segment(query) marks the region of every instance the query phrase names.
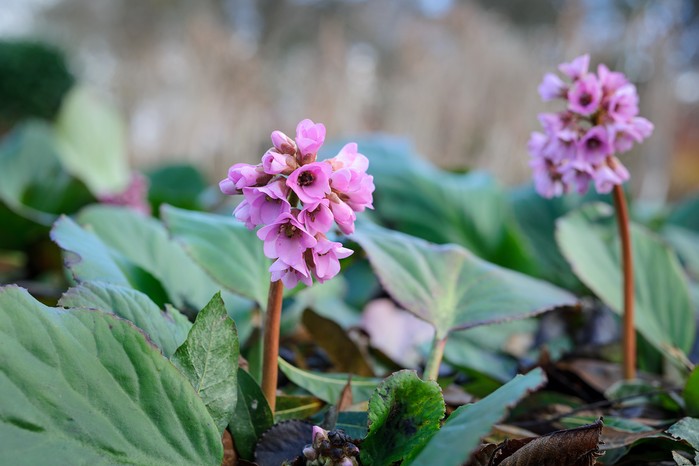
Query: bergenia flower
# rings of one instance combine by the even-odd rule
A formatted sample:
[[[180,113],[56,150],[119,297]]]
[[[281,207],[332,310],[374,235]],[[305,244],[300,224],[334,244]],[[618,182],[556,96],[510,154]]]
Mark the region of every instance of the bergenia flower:
[[[290,174],[286,181],[287,185],[294,191],[302,203],[314,203],[322,199],[331,192],[329,183],[332,172],[332,167],[327,162],[314,162],[300,167]]]
[[[272,258],[278,258],[288,265],[297,269],[302,268],[303,256],[306,250],[316,245],[317,241],[314,236],[308,233],[303,225],[290,213],[282,213],[274,222],[260,229],[257,233],[258,238],[264,241],[264,252],[267,257]]]
[[[329,207],[329,203],[328,199],[322,199],[314,203],[309,203],[299,212],[298,219],[306,228],[309,233],[314,235],[318,233],[326,233],[331,229],[334,222],[334,217],[332,212]]]
[[[560,77],[552,73],[547,73],[544,77],[542,82],[537,89],[543,101],[547,101],[563,97],[567,91],[567,86]]]
[[[578,57],[573,60],[573,61],[559,65],[558,69],[565,75],[573,80],[576,80],[587,74],[589,66],[590,58],[589,54],[585,54]]]
[[[320,162],[316,162],[317,154],[325,139],[325,127],[310,120],[303,120],[297,125],[295,141],[279,130],[271,133],[272,147],[266,151],[259,165],[237,163],[229,169],[228,176],[219,183],[222,192],[229,195],[242,194],[244,198],[234,211],[234,216],[250,229],[262,226],[256,235],[264,242],[263,250],[266,256],[275,260],[269,270],[273,281],[280,281],[289,289],[301,282],[310,286],[314,279],[322,283],[340,272],[340,260],[353,253],[340,243],[328,240],[327,235],[335,225],[345,235],[353,232],[357,213],[373,206],[373,177],[366,173],[369,162],[359,151],[356,143],[346,144],[334,158]]]
[[[304,119],[297,125],[296,134],[296,144],[298,148],[298,156],[300,164],[313,163],[316,159],[316,154],[324,142],[326,134],[326,129],[324,125],[320,123],[316,124],[309,119]]]
[[[543,113],[538,116],[544,132],[533,132],[528,144],[528,149],[531,156],[530,164],[536,189],[541,195],[548,198],[562,195],[574,190],[580,193],[586,192],[590,183],[594,181],[595,189],[601,193],[607,193],[630,178],[628,171],[614,155],[630,150],[634,144],[642,141],[653,132],[653,124],[646,119],[638,116],[638,96],[635,86],[629,82],[623,73],[611,71],[604,65],[599,65],[596,73],[589,71],[590,55],[583,55],[570,62],[560,65],[559,69],[571,82],[566,82],[552,74],[547,74],[538,89],[543,101],[558,98],[567,101],[566,110],[558,113]],[[331,187],[335,183],[331,177]]]
[[[249,188],[243,188],[243,194],[250,207],[250,221],[254,226],[270,224],[277,220],[282,213],[288,213],[292,210],[287,198],[289,190],[286,185],[282,180],[276,180],[265,186]]]
[[[601,87],[595,75],[591,74],[587,74],[582,77],[573,83],[567,95],[568,103],[568,109],[572,112],[582,115],[587,116],[591,115],[599,109],[602,95]]]
[[[241,194],[243,188],[248,187],[264,185],[271,179],[271,175],[265,173],[261,165],[252,165],[243,163],[239,163],[230,167],[228,171],[228,177],[219,183],[220,190],[225,194],[232,195],[237,194]]]
[[[331,241],[326,238],[319,238],[317,243],[312,249],[312,258],[314,265],[313,274],[317,280],[321,283],[328,279],[333,277],[339,272],[340,268],[339,260],[347,257],[353,253],[350,249],[344,248],[341,243]]]

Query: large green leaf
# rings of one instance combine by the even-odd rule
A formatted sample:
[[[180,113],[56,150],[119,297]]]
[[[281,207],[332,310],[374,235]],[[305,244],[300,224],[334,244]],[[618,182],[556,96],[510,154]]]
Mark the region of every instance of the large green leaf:
[[[686,228],[698,233],[699,233],[699,192],[695,192],[694,194],[675,205],[672,209],[667,219],[668,223]]]
[[[381,379],[375,378],[352,376],[346,374],[326,373],[322,373],[307,371],[297,368],[280,358],[279,359],[279,369],[294,383],[324,401],[331,404],[336,404],[350,376],[353,403],[368,400],[374,390],[381,381]]]
[[[235,441],[236,449],[243,459],[254,460],[254,449],[257,442],[264,432],[271,428],[274,423],[274,416],[260,387],[250,374],[239,367],[237,377],[237,401],[233,415],[230,420],[229,429]]]
[[[149,181],[148,197],[154,212],[158,212],[161,204],[167,204],[186,209],[198,210],[202,208],[202,196],[209,184],[201,172],[194,165],[184,164],[174,164],[170,165],[160,166],[146,173]]]
[[[17,127],[11,134],[6,137],[0,146],[0,200],[16,213],[42,225],[50,225],[61,212],[72,212],[93,199],[84,186],[64,170],[57,155],[55,139],[50,126],[43,122],[31,121]]]
[[[95,195],[108,194],[120,192],[126,188],[130,179],[126,147],[126,128],[117,113],[85,88],[79,86],[73,88],[64,99],[56,123],[56,134],[60,149],[59,154],[65,167],[73,174],[84,182]]]
[[[439,385],[435,381],[422,381],[414,371],[404,370],[393,374],[380,384],[370,398],[368,411],[369,431],[367,437],[362,441],[361,458],[363,463],[375,466],[390,466],[401,460],[410,461],[438,429],[445,412],[445,405]]]
[[[695,321],[690,304],[686,278],[675,254],[659,239],[641,227],[631,224],[635,286],[635,324],[637,329],[649,342],[668,356],[682,358],[690,349],[695,337]],[[561,249],[577,275],[596,295],[618,313],[622,314],[622,281],[619,248],[612,208],[601,204],[591,204],[558,220],[556,236]]]
[[[416,154],[414,147],[403,139],[383,136],[374,136],[358,140],[359,151],[367,156],[370,161],[368,172],[373,175],[376,188],[374,195],[376,209],[373,213],[381,223],[394,229],[437,243],[455,243],[466,247],[480,257],[497,264],[523,271],[531,271],[532,263],[503,191],[491,176],[479,171],[463,174],[449,172],[436,167]]]
[[[517,360],[505,352],[508,342],[521,335],[527,338],[535,332],[538,324],[535,319],[525,319],[489,326],[482,326],[451,334],[445,347],[444,359],[453,365],[461,369],[470,369],[489,376],[503,383],[507,382],[516,374]]]
[[[132,322],[146,333],[152,342],[162,350],[164,355],[169,358],[184,341],[192,325],[187,318],[175,309],[170,307],[164,312],[143,293],[128,287],[98,282],[84,282],[78,286],[70,289],[60,298],[58,305],[65,307],[77,307],[97,309],[115,314]]]
[[[129,260],[122,254],[106,245],[94,232],[79,225],[69,217],[62,216],[55,222],[51,231],[51,238],[64,252],[64,262],[73,279],[79,283],[87,281],[103,282],[128,287],[132,287],[147,294],[157,304],[162,307],[167,300],[167,295],[161,284],[150,274]]]
[[[113,315],[93,310],[66,310],[47,307],[33,299],[25,290],[11,286],[0,288],[0,433],[0,463],[9,465],[66,464],[126,464],[150,466],[163,465],[220,465],[223,452],[219,433],[205,406],[188,381],[132,324]]]
[[[666,225],[662,230],[662,235],[670,244],[677,253],[689,275],[695,280],[699,282],[699,231],[696,232],[688,229],[671,225]]]
[[[365,250],[381,282],[389,294],[406,309],[434,326],[440,339],[445,338],[449,332],[491,323],[501,322],[533,316],[559,306],[575,304],[576,300],[572,294],[547,283],[484,261],[458,245],[436,245],[407,235],[365,223],[359,226],[353,237]]]
[[[519,225],[529,244],[530,252],[538,261],[537,275],[569,290],[582,291],[584,287],[575,275],[556,244],[555,239],[555,223],[557,219],[587,202],[598,201],[603,197],[594,191],[590,191],[584,196],[571,193],[565,196],[551,199],[547,199],[538,194],[532,184],[512,190],[509,194],[510,204]]]
[[[219,292],[199,313],[185,341],[176,351],[171,361],[185,374],[203,400],[221,432],[225,429],[235,408],[237,397],[237,374],[239,354],[239,344],[235,323],[229,318]]]
[[[170,238],[159,220],[144,216],[127,208],[113,206],[95,205],[82,210],[77,219],[84,227],[77,226],[71,219],[63,218],[57,222],[52,231],[52,237],[62,248],[73,256],[66,264],[78,282],[91,280],[131,286],[147,294],[161,307],[168,301],[181,310],[196,312],[207,304],[211,296],[221,289],[187,254],[178,243]],[[250,302],[225,290],[222,295],[229,313],[237,325],[241,339],[245,339],[250,330]]]
[[[525,375],[519,375],[485,398],[475,403],[459,407],[450,415],[442,427],[429,441],[426,445],[412,461],[404,463],[405,466],[459,466],[465,463],[473,451],[479,446],[481,439],[487,435],[495,424],[501,421],[507,414],[510,409],[529,393],[541,387],[547,381],[542,369],[538,368]]]
[[[265,257],[262,243],[253,231],[248,230],[243,224],[232,217],[178,209],[170,206],[164,206],[161,213],[164,222],[175,239],[181,241],[190,256],[220,284],[227,289],[256,301],[262,310],[266,308],[270,281],[269,268],[271,261]]]

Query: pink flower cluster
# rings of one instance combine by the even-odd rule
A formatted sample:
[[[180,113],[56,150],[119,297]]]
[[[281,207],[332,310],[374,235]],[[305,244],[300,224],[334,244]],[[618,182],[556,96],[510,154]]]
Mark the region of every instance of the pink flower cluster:
[[[549,198],[562,195],[575,188],[580,195],[586,193],[592,180],[598,193],[606,193],[629,179],[629,172],[614,154],[629,151],[635,142],[640,142],[652,134],[653,124],[646,119],[638,116],[638,96],[635,86],[629,82],[623,73],[610,71],[603,63],[598,66],[597,73],[589,72],[589,55],[583,55],[568,63],[561,64],[558,69],[572,81],[568,83],[555,74],[547,73],[538,89],[541,98],[545,101],[561,98],[567,102],[566,110],[556,113],[543,113],[538,116],[544,132],[533,132],[528,144],[536,190],[543,196]]]
[[[239,163],[230,167],[227,178],[218,183],[222,192],[229,195],[242,194],[245,198],[232,213],[250,229],[262,226],[256,235],[264,242],[264,252],[267,257],[277,260],[270,267],[272,281],[282,280],[285,287],[292,288],[300,281],[311,286],[313,277],[321,283],[335,276],[340,270],[339,260],[353,253],[340,243],[329,240],[326,235],[335,224],[345,234],[353,233],[356,213],[372,207],[374,186],[372,176],[367,174],[368,159],[357,151],[357,143],[346,144],[334,158],[317,162],[317,153],[324,141],[326,133],[325,126],[306,119],[297,124],[295,141],[280,131],[274,131],[271,136],[273,146],[263,156],[260,164],[254,165]]]

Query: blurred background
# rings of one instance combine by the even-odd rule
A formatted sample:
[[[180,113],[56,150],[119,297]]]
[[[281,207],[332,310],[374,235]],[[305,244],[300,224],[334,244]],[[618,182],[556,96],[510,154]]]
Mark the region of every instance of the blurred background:
[[[270,144],[269,133],[276,128],[293,135],[296,122],[306,117],[325,124],[330,138],[349,137],[373,131],[408,137],[419,153],[445,169],[477,168],[491,170],[504,185],[514,185],[528,180],[526,143],[530,132],[538,128],[537,113],[558,110],[557,104],[541,102],[536,89],[545,71],[588,51],[594,64],[602,62],[627,74],[638,87],[641,98],[641,114],[654,122],[657,129],[648,141],[622,157],[634,176],[632,188],[640,199],[658,202],[688,194],[699,187],[699,0],[626,1],[586,0],[370,0],[2,0],[0,11],[0,40],[37,39],[56,46],[66,54],[67,76],[89,86],[99,98],[113,106],[124,121],[129,165],[144,170],[166,162],[191,162],[201,169],[212,184],[225,176],[227,167],[238,161],[256,162]],[[0,119],[0,131],[8,132],[18,115]]]

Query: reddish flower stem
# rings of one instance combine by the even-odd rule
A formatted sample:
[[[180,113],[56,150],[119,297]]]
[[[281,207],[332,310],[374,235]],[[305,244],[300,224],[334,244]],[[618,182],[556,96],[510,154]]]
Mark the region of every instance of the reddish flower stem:
[[[276,403],[276,396],[278,373],[279,338],[283,290],[283,283],[279,280],[271,282],[269,291],[267,308],[264,319],[263,338],[262,386],[262,390],[273,413],[274,412]]]
[[[623,333],[622,337],[623,353],[622,361],[624,378],[628,380],[636,378],[636,337],[634,321],[634,287],[633,264],[629,217],[627,204],[621,185],[615,185],[613,195],[617,213],[617,221],[622,251],[623,297],[624,310],[623,315]]]

